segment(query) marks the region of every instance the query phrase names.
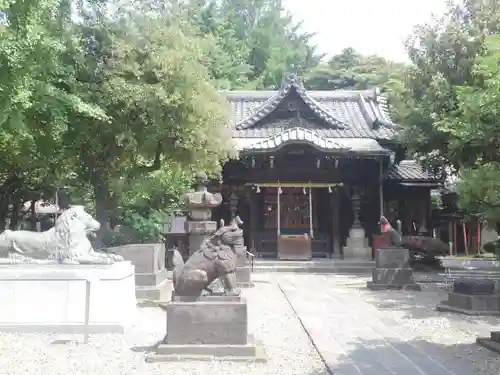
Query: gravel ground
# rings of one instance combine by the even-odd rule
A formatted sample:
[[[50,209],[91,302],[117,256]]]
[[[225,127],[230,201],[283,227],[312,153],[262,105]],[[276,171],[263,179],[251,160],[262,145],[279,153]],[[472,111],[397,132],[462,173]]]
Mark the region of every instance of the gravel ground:
[[[164,337],[165,313],[158,308],[140,308],[138,322],[124,335],[91,335],[89,344],[54,344],[53,341],[71,339],[81,342],[82,335],[8,334],[0,333],[0,375],[65,375],[69,374],[116,375],[152,374],[170,375],[210,374],[301,375],[326,375],[325,367],[276,284],[267,275],[255,275],[254,280],[258,281],[255,288],[243,290],[248,301],[249,315],[249,331],[259,340],[264,343],[269,360],[265,363],[198,362],[146,363],[144,359],[147,348]]]

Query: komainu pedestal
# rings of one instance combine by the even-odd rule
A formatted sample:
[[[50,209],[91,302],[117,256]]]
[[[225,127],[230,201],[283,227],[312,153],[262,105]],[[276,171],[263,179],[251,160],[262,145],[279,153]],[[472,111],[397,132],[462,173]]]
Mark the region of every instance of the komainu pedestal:
[[[469,315],[481,315],[500,316],[500,294],[497,293],[494,280],[459,279],[454,281],[453,291],[448,293],[448,299],[440,303],[436,308],[439,311],[446,311],[459,313]]]
[[[379,249],[376,250],[376,266],[372,271],[372,281],[367,283],[367,288],[374,290],[393,289],[404,289],[420,291],[422,287],[413,280],[412,270],[409,265],[410,259],[409,250],[398,247],[391,247],[393,248]]]
[[[156,348],[156,352],[148,355],[146,361],[151,362],[194,360],[257,361],[266,361],[264,347],[247,334],[248,322],[247,303],[245,299],[239,296],[203,296],[194,301],[192,297],[185,297],[175,296],[171,303],[165,306],[167,314],[167,333],[161,344]]]
[[[476,339],[477,344],[478,344],[492,351],[500,354],[500,331],[492,331],[490,337],[480,338]]]

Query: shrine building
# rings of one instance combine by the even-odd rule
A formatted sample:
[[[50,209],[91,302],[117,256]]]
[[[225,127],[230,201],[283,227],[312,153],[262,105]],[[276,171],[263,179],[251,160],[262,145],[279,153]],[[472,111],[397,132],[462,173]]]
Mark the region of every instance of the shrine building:
[[[405,160],[406,148],[396,139],[401,127],[391,121],[386,100],[377,89],[369,90],[307,91],[294,74],[286,74],[279,91],[233,91],[224,93],[232,108],[232,137],[240,154],[239,159],[226,162],[223,169],[222,183],[218,185],[225,203],[214,211],[214,220],[228,220],[236,214],[243,220],[246,245],[258,257],[305,260],[319,257],[338,258],[372,258],[372,235],[379,233],[378,219],[384,214],[395,227],[397,219],[401,221],[403,234],[428,233],[431,206],[430,190],[440,186],[442,181],[423,170],[414,160]]]

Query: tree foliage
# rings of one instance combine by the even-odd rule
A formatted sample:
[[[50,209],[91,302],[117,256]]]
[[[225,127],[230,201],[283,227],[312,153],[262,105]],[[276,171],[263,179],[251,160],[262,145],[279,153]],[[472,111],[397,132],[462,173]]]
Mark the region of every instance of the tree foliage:
[[[461,207],[470,212],[483,214],[500,222],[500,212],[498,204],[500,177],[499,129],[500,70],[498,66],[500,55],[500,4],[496,1],[468,0],[460,4],[451,4],[445,17],[417,28],[414,35],[408,42],[409,55],[414,65],[409,71],[405,98],[408,127],[404,138],[408,145],[430,165],[443,172],[455,172],[459,175],[458,189]]]
[[[410,124],[404,137],[410,148],[430,164],[437,168],[451,167],[458,170],[463,164],[474,162],[476,150],[471,142],[457,142],[452,133],[455,121],[462,115],[459,103],[464,97],[464,86],[473,85],[475,79],[473,69],[476,62],[476,56],[483,54],[485,50],[484,42],[487,36],[499,31],[500,4],[496,1],[468,0],[460,4],[451,4],[445,16],[430,23],[418,26],[406,43],[413,66],[409,71],[406,82],[407,91],[404,100],[406,104],[406,123]]]
[[[235,1],[193,0],[190,4],[188,13],[196,22],[201,33],[215,38],[216,43],[210,64],[212,76],[220,82],[224,76],[225,80],[221,86],[225,89],[274,89],[279,88],[284,72],[293,71],[299,74],[303,74],[318,64],[322,57],[317,51],[311,40],[313,35],[302,31],[301,24],[294,21],[289,13],[284,10],[282,0],[245,0]]]

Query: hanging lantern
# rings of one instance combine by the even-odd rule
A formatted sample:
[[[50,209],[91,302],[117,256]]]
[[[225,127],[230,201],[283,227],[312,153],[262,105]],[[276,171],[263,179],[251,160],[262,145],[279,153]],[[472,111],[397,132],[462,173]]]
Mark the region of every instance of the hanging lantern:
[[[307,194],[306,191],[305,187],[303,187],[303,194],[306,195]]]
[[[334,166],[335,164],[335,168],[338,168],[339,163],[339,159],[335,159]]]
[[[330,185],[328,188],[328,192],[331,193],[332,193],[332,189]]]
[[[260,193],[260,188],[258,185],[256,188],[256,193]]]

